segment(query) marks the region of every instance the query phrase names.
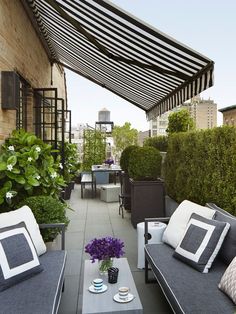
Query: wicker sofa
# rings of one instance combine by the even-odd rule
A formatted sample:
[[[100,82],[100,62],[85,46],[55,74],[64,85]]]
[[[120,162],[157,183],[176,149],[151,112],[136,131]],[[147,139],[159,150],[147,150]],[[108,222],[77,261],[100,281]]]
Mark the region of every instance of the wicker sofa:
[[[17,219],[23,220],[25,213],[27,217],[26,220],[30,217],[32,224],[28,229],[33,230],[39,234],[36,235],[40,236],[38,227],[43,228],[56,228],[61,230],[61,246],[60,250],[51,251],[47,251],[42,240],[41,244],[45,247],[42,247],[37,250],[35,246],[36,251],[41,269],[40,272],[34,275],[29,275],[15,284],[13,284],[9,287],[3,289],[0,293],[0,314],[47,314],[51,313],[54,314],[58,312],[62,292],[64,283],[64,273],[66,260],[65,241],[65,224],[60,223],[58,224],[47,224],[36,226],[36,221],[32,221],[34,218],[31,213],[29,208],[25,207],[18,210],[19,213],[16,212]],[[8,213],[10,223],[15,212],[0,214],[0,225],[8,223]],[[1,273],[4,273],[4,265],[1,257]],[[35,245],[35,243],[35,233],[31,239]],[[4,281],[2,275],[1,280]]]
[[[208,273],[203,274],[180,260],[173,257],[174,249],[169,245],[165,243],[159,244],[148,244],[148,221],[160,221],[168,223],[170,218],[150,218],[145,220],[145,275],[146,283],[151,282],[150,277],[150,268],[154,275],[170,305],[174,313],[184,313],[188,314],[197,313],[209,313],[220,314],[235,313],[236,306],[229,297],[217,287],[224,273],[231,261],[236,255],[236,218],[213,204],[207,204],[207,206],[215,211],[214,220],[227,221],[230,225],[230,231],[227,235],[219,252]]]

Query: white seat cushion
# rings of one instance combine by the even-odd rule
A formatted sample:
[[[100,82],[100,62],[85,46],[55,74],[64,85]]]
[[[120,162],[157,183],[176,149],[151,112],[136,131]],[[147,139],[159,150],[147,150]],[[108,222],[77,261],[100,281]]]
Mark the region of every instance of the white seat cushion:
[[[211,219],[212,219],[215,213],[215,210],[213,210],[207,207],[199,205],[190,201],[186,200],[184,200],[177,208],[171,217],[166,229],[164,232],[162,241],[175,248],[176,248],[180,241],[183,237],[186,227],[193,212],[194,213],[195,213],[206,218]]]
[[[39,228],[39,227],[33,214],[31,210],[28,206],[24,206],[16,210],[0,214],[0,228],[3,228],[11,226],[24,222],[33,242],[36,249],[38,255],[41,255],[46,252],[46,247],[41,235]]]

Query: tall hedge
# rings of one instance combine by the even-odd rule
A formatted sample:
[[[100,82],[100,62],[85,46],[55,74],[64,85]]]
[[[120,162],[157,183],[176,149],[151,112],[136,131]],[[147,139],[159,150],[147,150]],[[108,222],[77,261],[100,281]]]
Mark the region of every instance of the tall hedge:
[[[146,146],[150,146],[154,147],[160,151],[162,152],[166,152],[167,151],[168,143],[168,136],[164,136],[165,135],[161,136],[157,136],[146,138],[143,145]]]
[[[173,134],[169,137],[167,154],[164,165],[164,172],[167,194],[178,202],[187,199],[203,205],[207,202],[213,202],[233,214],[236,215],[236,128],[232,127],[220,127],[209,130],[203,131]]]

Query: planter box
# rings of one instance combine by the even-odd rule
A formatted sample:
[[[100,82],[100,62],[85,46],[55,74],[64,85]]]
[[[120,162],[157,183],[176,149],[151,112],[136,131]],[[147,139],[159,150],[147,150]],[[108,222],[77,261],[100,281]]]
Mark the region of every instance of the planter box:
[[[136,228],[138,222],[143,222],[145,218],[161,217],[165,217],[165,193],[164,184],[163,180],[159,179],[155,181],[135,181],[132,179],[130,179],[131,187],[131,219],[132,225]]]
[[[167,194],[165,197],[165,211],[166,217],[170,217],[179,205],[179,203],[178,203],[169,196]]]
[[[61,197],[65,200],[69,200],[71,195],[71,192],[72,190],[70,186],[66,186],[63,191],[62,190]]]
[[[131,197],[130,198],[129,196],[131,196],[131,187],[130,179],[128,173],[124,172],[121,173],[122,187],[122,194],[126,195],[127,197],[124,198],[124,208],[128,211],[132,210],[131,209]]]

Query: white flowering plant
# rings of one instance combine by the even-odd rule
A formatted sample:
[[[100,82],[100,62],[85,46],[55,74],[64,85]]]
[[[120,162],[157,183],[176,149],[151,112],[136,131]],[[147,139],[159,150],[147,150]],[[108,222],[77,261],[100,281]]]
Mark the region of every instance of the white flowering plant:
[[[67,184],[71,182],[75,177],[77,173],[80,168],[79,157],[77,146],[77,145],[73,143],[65,142],[63,147],[60,147],[60,149],[62,153],[64,156],[64,166],[61,162],[59,165],[59,166],[62,170],[61,172],[63,176],[65,181]]]
[[[21,200],[28,196],[35,195],[50,195],[54,197],[59,197],[61,188],[66,185],[62,176],[60,166],[60,156],[54,158],[53,155],[56,151],[52,149],[51,145],[45,143],[33,134],[22,130],[15,130],[2,146],[0,153],[0,210],[7,207],[13,208],[17,206]]]

